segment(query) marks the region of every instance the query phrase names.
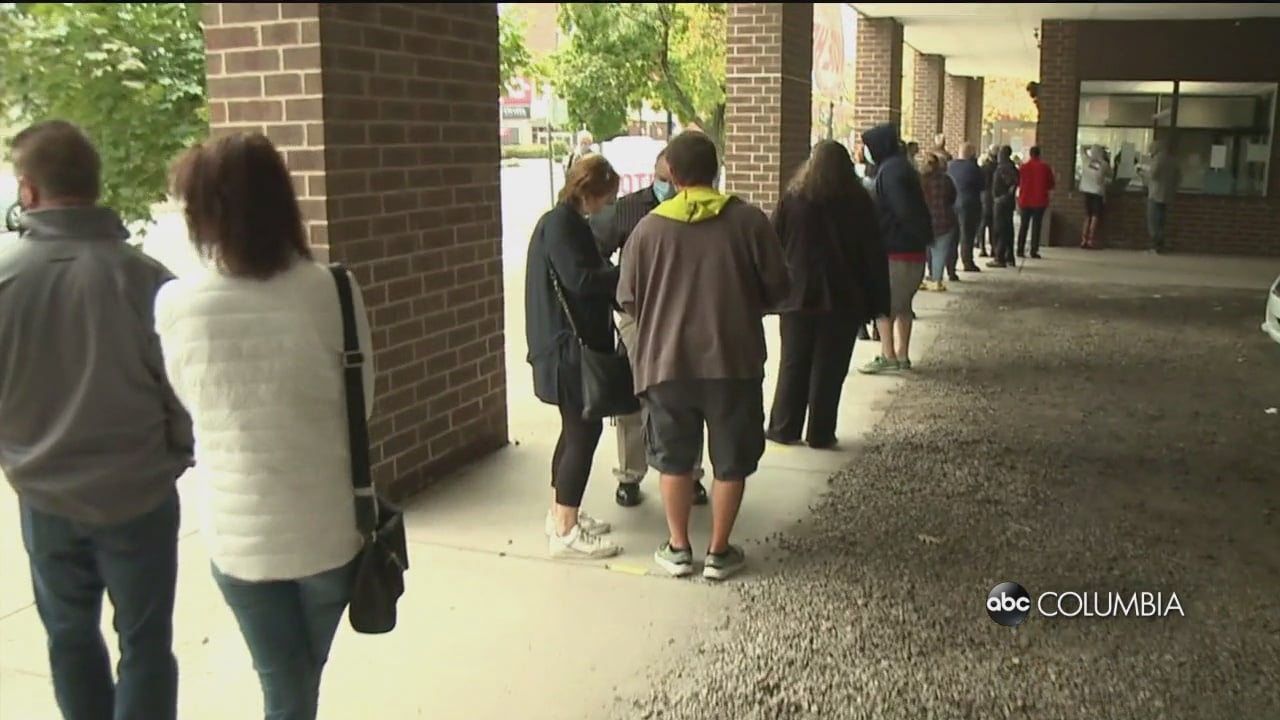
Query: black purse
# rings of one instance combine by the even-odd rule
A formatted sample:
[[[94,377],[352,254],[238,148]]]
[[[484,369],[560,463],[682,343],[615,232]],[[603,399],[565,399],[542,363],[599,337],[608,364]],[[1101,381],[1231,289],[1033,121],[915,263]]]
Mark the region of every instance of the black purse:
[[[612,351],[604,352],[589,347],[583,339],[566,299],[562,285],[553,269],[550,274],[555,293],[580,349],[581,365],[581,386],[583,401],[583,418],[587,420],[597,420],[634,414],[641,410],[641,404],[634,391],[634,379],[629,358],[618,334],[616,326],[610,317],[610,327],[615,342]]]
[[[364,357],[359,344],[351,284],[346,269],[334,263],[329,267],[336,283],[342,314],[343,336],[343,362],[348,420],[352,483],[354,491],[356,522],[363,544],[357,558],[348,613],[349,622],[356,632],[364,634],[381,634],[393,630],[397,621],[397,602],[405,591],[404,574],[408,568],[407,541],[402,512],[379,495],[372,483],[363,378]]]

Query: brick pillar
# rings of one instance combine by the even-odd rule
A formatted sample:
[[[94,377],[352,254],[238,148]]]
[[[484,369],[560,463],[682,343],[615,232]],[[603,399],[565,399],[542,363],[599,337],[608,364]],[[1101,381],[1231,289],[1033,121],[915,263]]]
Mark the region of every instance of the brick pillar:
[[[813,4],[763,3],[728,3],[727,28],[726,189],[770,211],[793,172],[808,156],[810,147]]]
[[[902,127],[902,113],[903,26],[895,18],[869,18],[860,14],[857,16],[854,108],[855,126],[860,132],[879,124],[892,123]]]
[[[1041,147],[1042,159],[1054,169],[1058,177],[1057,189],[1051,196],[1051,212],[1049,245],[1078,245],[1083,222],[1083,204],[1074,188],[1075,149],[1079,107],[1079,83],[1076,56],[1076,34],[1078,25],[1070,21],[1047,21],[1042,22],[1040,65],[1040,105],[1037,127],[1037,144]],[[1109,229],[1117,225],[1113,222],[1103,222],[1101,240],[1106,244]]]
[[[312,243],[328,257],[351,267],[362,286],[373,332],[378,391],[370,428],[375,481],[395,496],[411,495],[441,473],[507,444],[499,192],[497,17],[495,4],[209,3],[203,5],[212,132],[264,131],[284,152],[300,195]]]
[[[945,101],[945,58],[940,55],[917,54],[915,61],[913,124],[915,137],[910,139],[918,142],[922,149],[932,148],[934,135],[943,132],[943,112]]]
[[[972,77],[967,80],[966,99],[965,136],[972,141],[980,152],[989,144],[984,133],[984,128],[985,80],[981,77]]]
[[[946,136],[948,150],[957,155],[962,143],[969,141],[976,143],[976,139],[967,135],[968,102],[970,78],[946,74],[944,80],[944,94],[942,131]]]

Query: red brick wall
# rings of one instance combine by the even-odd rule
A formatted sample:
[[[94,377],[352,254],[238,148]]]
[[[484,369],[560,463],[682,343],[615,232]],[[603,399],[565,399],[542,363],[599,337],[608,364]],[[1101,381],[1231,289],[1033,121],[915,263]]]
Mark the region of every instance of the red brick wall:
[[[857,19],[855,81],[855,127],[860,132],[882,123],[902,124],[903,26],[894,18],[869,18],[859,14]]]
[[[327,246],[330,257],[351,267],[362,285],[374,332],[377,396],[370,428],[375,482],[399,496],[411,494],[439,475],[507,443],[499,185],[496,4],[225,3],[204,5],[213,131],[265,130],[283,149],[302,196],[313,244]]]
[[[813,5],[809,4],[763,3],[729,3],[727,25],[726,190],[771,211],[789,177],[809,154],[811,127],[811,90]]]
[[[932,149],[934,135],[943,131],[945,88],[945,58],[939,55],[917,54],[915,62],[913,121],[914,137],[909,139],[917,141],[922,149]]]
[[[962,143],[977,140],[969,136],[967,123],[969,115],[968,105],[970,78],[946,74],[944,80],[944,94],[942,131],[946,136],[948,149],[957,156]]]
[[[1079,83],[1086,80],[1280,81],[1280,66],[1275,59],[1275,38],[1280,37],[1280,22],[1270,18],[1237,21],[1082,22],[1044,21],[1041,36],[1041,100],[1037,142],[1062,179],[1053,198],[1052,244],[1077,245],[1083,216],[1083,199],[1074,189],[1073,173],[1078,111]],[[1280,138],[1280,122],[1273,130],[1268,198],[1177,195],[1171,207],[1166,234],[1171,249],[1190,253],[1280,255]],[[1115,193],[1109,197],[1100,238],[1109,247],[1145,248],[1148,244],[1145,225],[1145,198],[1139,193]],[[1185,53],[1187,47],[1196,47],[1196,53]]]

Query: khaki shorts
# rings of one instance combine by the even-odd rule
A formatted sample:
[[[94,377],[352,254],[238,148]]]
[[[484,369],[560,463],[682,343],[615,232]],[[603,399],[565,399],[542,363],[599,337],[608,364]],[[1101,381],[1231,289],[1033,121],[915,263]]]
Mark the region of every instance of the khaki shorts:
[[[913,311],[912,302],[925,276],[925,263],[913,261],[889,260],[890,299],[890,317],[894,318],[903,317],[910,317]]]

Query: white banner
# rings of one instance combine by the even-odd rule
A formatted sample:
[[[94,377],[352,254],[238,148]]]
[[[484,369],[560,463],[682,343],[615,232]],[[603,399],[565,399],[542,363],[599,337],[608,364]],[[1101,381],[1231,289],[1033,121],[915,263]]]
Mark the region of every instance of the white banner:
[[[653,172],[659,152],[666,146],[666,141],[640,136],[625,136],[601,143],[600,152],[608,160],[620,177],[619,197],[642,189],[652,184],[654,179]]]

